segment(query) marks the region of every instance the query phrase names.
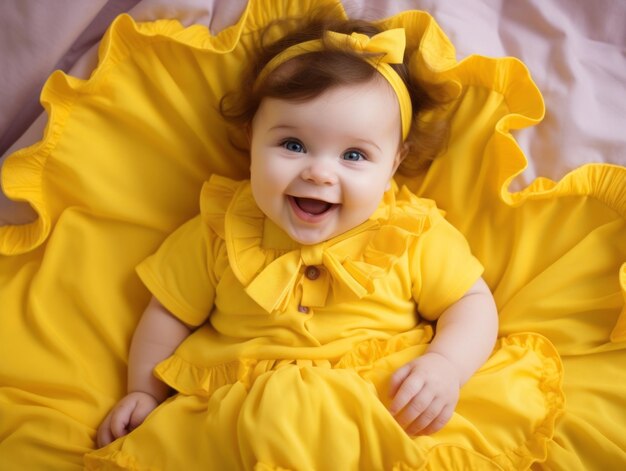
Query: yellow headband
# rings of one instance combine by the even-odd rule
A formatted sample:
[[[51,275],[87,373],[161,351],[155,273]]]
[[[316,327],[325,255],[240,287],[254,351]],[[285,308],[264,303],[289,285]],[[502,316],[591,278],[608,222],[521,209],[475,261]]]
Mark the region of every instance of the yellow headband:
[[[304,54],[324,50],[324,44],[328,43],[340,49],[348,49],[361,53],[382,54],[371,57],[363,56],[364,60],[374,67],[389,83],[397,96],[400,108],[403,141],[407,137],[410,129],[412,116],[412,107],[410,95],[404,82],[389,64],[397,64],[402,63],[406,44],[405,32],[404,28],[396,28],[382,32],[371,37],[358,33],[346,34],[329,31],[325,32],[323,40],[319,39],[308,41],[289,47],[271,59],[262,70],[255,83],[259,83],[278,67],[289,60]]]

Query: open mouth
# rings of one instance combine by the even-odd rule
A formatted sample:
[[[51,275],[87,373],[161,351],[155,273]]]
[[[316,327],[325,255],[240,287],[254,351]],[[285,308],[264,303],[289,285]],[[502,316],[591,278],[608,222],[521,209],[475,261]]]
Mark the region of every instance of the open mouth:
[[[290,196],[289,198],[293,206],[303,213],[307,215],[314,216],[320,216],[328,212],[333,208],[338,205],[321,200],[311,198],[307,198]]]

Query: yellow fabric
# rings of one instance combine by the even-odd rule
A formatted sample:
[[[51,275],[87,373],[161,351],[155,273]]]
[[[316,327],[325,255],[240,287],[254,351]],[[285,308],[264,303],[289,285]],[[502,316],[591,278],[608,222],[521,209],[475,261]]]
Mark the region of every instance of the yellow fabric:
[[[443,218],[432,201],[418,198],[406,190],[389,190],[372,218],[353,230],[322,243],[310,246],[298,245],[264,215],[253,200],[249,181],[237,182],[221,177],[214,177],[202,188],[201,216],[185,224],[166,240],[157,253],[138,266],[138,272],[151,293],[184,322],[201,327],[178,348],[175,358],[159,366],[157,370],[162,379],[179,391],[188,394],[212,394],[213,388],[205,389],[205,383],[213,384],[214,370],[223,371],[226,363],[237,369],[250,361],[293,359],[327,363],[347,354],[356,345],[374,339],[395,344],[410,335],[409,330],[425,327],[416,313],[415,301],[422,316],[433,321],[450,305],[457,301],[482,274],[482,266],[472,255],[462,235]],[[319,277],[312,280],[305,275],[311,265],[319,270]],[[419,333],[418,337],[425,343],[431,336]]]
[[[149,297],[133,268],[156,249],[167,235],[199,211],[197,194],[212,172],[236,179],[247,178],[248,160],[229,141],[244,142],[245,132],[225,126],[217,111],[217,100],[235,85],[258,36],[257,30],[279,16],[297,17],[317,5],[343,16],[335,1],[286,1],[252,0],[238,23],[214,37],[204,27],[183,28],[173,20],[136,25],[128,16],[117,18],[101,44],[99,68],[85,82],[56,72],[46,83],[41,98],[51,118],[42,141],[9,157],[2,170],[2,185],[7,195],[29,201],[40,215],[33,225],[0,227],[0,463],[8,469],[81,469],[84,453],[92,450],[96,426],[124,391],[128,347],[135,324]],[[575,170],[556,183],[542,178],[518,193],[509,192],[509,183],[525,167],[525,159],[510,133],[541,121],[544,103],[522,64],[514,59],[489,59],[475,55],[457,63],[453,47],[431,17],[421,12],[408,12],[380,22],[386,28],[405,27],[412,72],[432,84],[432,93],[453,99],[446,110],[452,126],[445,152],[423,176],[401,180],[418,195],[434,199],[452,223],[463,232],[482,265],[499,307],[502,337],[536,331],[550,340],[562,357],[566,412],[556,420],[553,438],[546,434],[519,457],[547,455],[532,467],[566,470],[615,469],[626,467],[626,368],[626,236],[626,170],[619,166],[591,165]],[[443,445],[432,448],[423,469],[456,469],[475,457],[469,468],[487,467],[480,453],[490,444],[487,439],[476,451]],[[525,407],[525,398],[502,396],[505,408]],[[506,427],[498,444],[516,442],[515,430]],[[239,393],[225,385],[224,396],[237,403]],[[355,382],[349,394],[361,394],[364,380]],[[554,353],[547,348],[542,358],[554,363]],[[295,374],[293,367],[285,364],[285,374]],[[326,381],[322,373],[311,381]],[[532,466],[527,460],[516,469]],[[537,346],[521,352],[537,352]]]
[[[191,469],[199,463],[210,463],[224,469],[256,469],[259,464],[282,469],[316,470],[321,469],[525,469],[532,461],[544,459],[546,445],[552,433],[555,419],[563,405],[559,387],[561,368],[556,352],[547,340],[535,335],[515,335],[501,341],[492,357],[465,386],[455,414],[448,426],[435,435],[410,439],[386,410],[388,379],[395,369],[423,352],[429,336],[417,330],[403,342],[371,341],[358,345],[336,363],[296,360],[250,362],[231,371],[223,368],[224,382],[215,381],[213,394],[177,395],[151,415],[144,427],[87,457],[88,469]]]
[[[272,58],[263,69],[257,79],[257,83],[261,83],[268,75],[285,62],[306,53],[321,51],[326,43],[341,49],[346,49],[367,54],[377,54],[373,57],[364,56],[366,61],[370,64],[385,78],[396,94],[400,108],[402,127],[402,138],[406,139],[411,128],[412,116],[412,102],[407,88],[404,82],[389,64],[399,64],[403,63],[406,40],[406,34],[404,28],[394,28],[380,33],[371,37],[358,33],[348,35],[331,31],[325,32],[324,39],[313,40],[291,46]]]
[[[364,468],[381,469],[443,465],[449,458],[431,459],[432,450],[443,445],[455,450],[455,459],[466,466],[516,469],[544,457],[546,442],[563,407],[561,361],[548,341],[536,335],[510,336],[463,391],[457,414],[445,431],[433,437],[410,440],[387,411],[389,377],[395,370],[423,352],[434,331],[416,315],[413,299],[432,320],[465,293],[483,271],[461,234],[442,217],[432,201],[417,198],[405,188],[389,190],[374,215],[359,227],[324,243],[301,247],[263,215],[253,199],[249,181],[238,182],[214,175],[202,189],[201,214],[177,229],[153,255],[139,265],[138,272],[154,296],[186,323],[202,326],[156,369],[157,376],[183,395],[163,405],[158,414],[138,432],[87,458],[88,467],[187,469],[200,462],[231,469],[251,469],[260,464],[292,469]],[[306,268],[317,267],[321,275],[313,280],[306,277]],[[236,441],[223,433],[237,424]],[[524,396],[524,407],[515,401]],[[334,451],[319,453],[331,445]],[[508,435],[510,427],[520,432]]]

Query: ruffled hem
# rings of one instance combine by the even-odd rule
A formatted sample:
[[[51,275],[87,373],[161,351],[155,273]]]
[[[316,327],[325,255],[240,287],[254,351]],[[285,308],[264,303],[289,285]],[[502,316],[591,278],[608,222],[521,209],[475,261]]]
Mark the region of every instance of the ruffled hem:
[[[494,459],[503,469],[519,470],[528,468],[532,463],[546,461],[548,443],[554,437],[557,419],[565,411],[565,395],[562,388],[564,370],[560,355],[552,343],[544,337],[533,333],[526,334],[514,334],[499,340],[497,348],[501,348],[508,345],[531,349],[539,358],[542,364],[541,371],[541,377],[538,382],[539,388],[543,395],[547,412],[542,421],[537,424],[531,436],[520,446],[510,450],[504,450],[502,454]]]
[[[155,370],[155,374],[164,382],[183,394],[209,397],[220,387],[240,382],[247,388],[262,374],[288,365],[311,366],[330,368],[353,369],[362,375],[372,368],[377,361],[416,345],[425,345],[433,339],[433,329],[426,325],[424,327],[410,332],[406,335],[402,334],[387,340],[373,339],[366,340],[358,343],[349,351],[336,360],[304,358],[294,359],[265,359],[243,358],[211,366],[207,366],[195,364],[175,354],[158,365]]]
[[[19,225],[12,225],[0,226],[0,254],[7,255],[16,255],[27,252],[41,245],[47,238],[52,227],[52,218],[49,197],[43,190],[44,175],[48,158],[59,140],[73,100],[69,99],[65,102],[54,92],[54,88],[62,78],[60,72],[55,72],[48,80],[41,96],[41,102],[49,117],[49,121],[42,140],[32,146],[19,150],[7,157],[1,169],[0,176],[3,190],[7,197],[16,201],[27,201],[37,214],[37,219],[30,223]]]

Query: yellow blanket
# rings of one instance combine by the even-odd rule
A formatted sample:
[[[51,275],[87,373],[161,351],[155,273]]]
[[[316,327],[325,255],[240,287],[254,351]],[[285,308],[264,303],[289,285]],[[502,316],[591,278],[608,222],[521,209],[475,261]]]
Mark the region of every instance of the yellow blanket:
[[[223,123],[217,110],[218,99],[235,85],[260,28],[278,16],[298,15],[318,4],[336,5],[333,0],[292,2],[252,0],[238,23],[215,36],[199,25],[185,29],[172,20],[137,25],[127,15],[117,18],[100,46],[100,64],[87,82],[56,73],[49,78],[41,97],[50,119],[42,141],[9,157],[2,172],[2,184],[8,196],[29,201],[40,216],[32,225],[0,227],[0,466],[7,469],[75,469],[82,466],[82,455],[93,449],[94,430],[113,403],[124,393],[128,342],[148,297],[133,268],[154,250],[168,233],[195,213],[201,185],[213,172],[237,179],[247,178],[247,156],[234,148],[230,137],[244,137]],[[414,54],[414,71],[453,100],[448,109],[452,127],[445,152],[424,175],[401,181],[420,195],[435,199],[448,217],[467,237],[486,270],[485,278],[494,291],[501,317],[501,335],[534,331],[547,337],[558,349],[564,365],[565,412],[557,421],[555,435],[547,444],[546,462],[533,465],[539,469],[620,469],[626,466],[626,289],[626,168],[608,165],[590,165],[574,171],[559,182],[539,180],[519,193],[509,193],[508,186],[526,162],[509,131],[538,123],[543,115],[542,99],[523,65],[514,59],[491,59],[475,56],[457,63],[453,47],[429,15],[421,12],[406,12],[383,22],[388,27],[403,26],[409,30],[408,47]]]

